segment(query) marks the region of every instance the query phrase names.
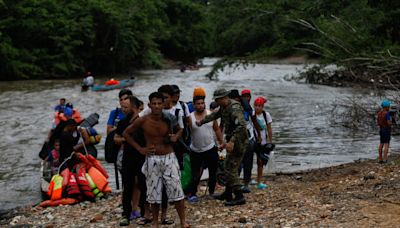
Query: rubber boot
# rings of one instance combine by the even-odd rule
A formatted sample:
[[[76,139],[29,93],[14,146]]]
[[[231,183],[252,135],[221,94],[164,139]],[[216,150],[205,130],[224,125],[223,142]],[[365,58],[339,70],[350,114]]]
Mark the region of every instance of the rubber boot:
[[[232,189],[228,187],[226,187],[224,192],[221,194],[212,196],[215,198],[213,199],[215,199],[223,201],[225,200],[229,201],[227,200],[231,201],[232,199]]]
[[[235,197],[236,198],[230,201],[227,200],[225,203],[225,206],[229,206],[242,205],[246,203],[244,196],[241,190],[242,189],[239,189],[234,191]]]

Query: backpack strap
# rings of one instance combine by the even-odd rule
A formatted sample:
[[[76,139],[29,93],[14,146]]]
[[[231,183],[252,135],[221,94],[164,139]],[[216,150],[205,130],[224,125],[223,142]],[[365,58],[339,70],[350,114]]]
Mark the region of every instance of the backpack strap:
[[[115,120],[116,120],[119,114],[120,110],[118,107],[115,109],[114,115],[113,122],[115,125]]]
[[[183,114],[183,116],[186,117],[186,113],[187,109],[186,111],[186,106],[184,102],[183,101],[179,101],[180,105],[181,103]]]
[[[268,124],[267,119],[266,112],[263,110],[262,112],[264,119],[266,123],[266,126]]]

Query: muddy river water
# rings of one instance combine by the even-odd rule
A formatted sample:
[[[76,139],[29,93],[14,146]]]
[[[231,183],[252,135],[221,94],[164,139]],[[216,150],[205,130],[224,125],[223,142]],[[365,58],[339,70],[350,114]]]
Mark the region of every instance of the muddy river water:
[[[361,132],[356,133],[329,125],[330,110],[334,101],[347,96],[358,95],[370,96],[370,91],[366,89],[338,88],[323,86],[318,86],[284,80],[284,76],[295,74],[302,69],[303,65],[285,65],[259,64],[245,69],[231,70],[226,70],[219,75],[218,80],[211,81],[204,76],[211,68],[206,66],[197,71],[189,71],[182,73],[178,70],[156,70],[142,71],[133,75],[120,76],[121,79],[132,76],[137,77],[137,84],[131,88],[135,95],[147,103],[147,95],[156,90],[161,84],[178,84],[182,91],[182,100],[190,101],[194,87],[201,86],[205,88],[208,95],[206,101],[210,103],[213,91],[221,86],[230,89],[236,88],[240,90],[246,88],[252,90],[253,96],[263,95],[269,100],[265,108],[270,112],[273,119],[273,138],[276,145],[275,156],[276,172],[288,172],[334,165],[348,162],[361,158],[372,158],[376,156],[378,135]],[[78,109],[84,117],[95,111],[100,114],[100,123],[95,127],[103,136],[102,142],[97,146],[99,152],[99,158],[109,171],[111,185],[115,189],[113,166],[104,162],[104,154],[103,147],[105,139],[106,122],[110,111],[118,105],[118,90],[103,92],[80,92],[80,80],[40,80],[36,81],[0,82],[0,190],[0,209],[8,209],[18,206],[38,203],[40,201],[39,180],[40,159],[38,153],[51,125],[53,113],[53,108],[57,103],[59,98],[64,97]],[[99,81],[105,82],[106,78],[95,78]],[[397,146],[394,139],[394,143],[392,147]],[[207,59],[205,63],[213,61]]]

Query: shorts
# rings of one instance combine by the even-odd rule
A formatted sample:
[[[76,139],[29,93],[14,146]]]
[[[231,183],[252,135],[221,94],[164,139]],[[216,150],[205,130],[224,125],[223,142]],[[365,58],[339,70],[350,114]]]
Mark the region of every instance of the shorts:
[[[184,199],[184,194],[181,183],[180,178],[180,171],[178,161],[174,153],[171,153],[166,155],[155,155],[147,156],[144,165],[143,163],[142,171],[146,178],[147,194],[147,201],[152,204],[161,204],[162,200],[162,191],[163,185],[166,189],[167,197],[169,202],[175,202]]]
[[[382,128],[384,129],[380,129],[379,134],[380,132],[380,142],[381,144],[390,143],[391,137],[391,133],[390,129],[388,129]]]

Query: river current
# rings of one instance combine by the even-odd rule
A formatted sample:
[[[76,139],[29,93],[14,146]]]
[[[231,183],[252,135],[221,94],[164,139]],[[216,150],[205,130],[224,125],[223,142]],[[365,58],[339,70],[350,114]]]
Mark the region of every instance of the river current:
[[[163,84],[177,84],[182,89],[182,101],[190,101],[194,87],[205,87],[207,94],[206,103],[210,103],[213,91],[221,86],[227,89],[250,89],[254,97],[264,95],[268,101],[266,107],[273,119],[273,138],[276,145],[275,162],[277,172],[290,172],[335,165],[363,158],[373,158],[377,156],[377,144],[380,136],[361,132],[355,133],[348,130],[329,125],[330,111],[335,100],[348,96],[359,95],[371,96],[368,89],[339,88],[311,85],[284,80],[284,76],[296,74],[302,69],[303,65],[288,65],[258,64],[244,69],[227,69],[219,75],[218,80],[211,81],[204,76],[212,69],[206,66],[197,71],[189,71],[182,73],[178,70],[149,70],[118,77],[120,79],[136,76],[138,82],[131,88],[135,95],[147,103],[147,96]],[[53,110],[59,98],[64,97],[80,111],[83,117],[95,112],[100,114],[99,124],[95,127],[103,136],[102,142],[98,145],[99,158],[109,171],[111,186],[115,190],[115,183],[113,166],[105,163],[103,146],[105,139],[106,123],[110,110],[118,106],[118,90],[102,92],[80,92],[80,80],[39,80],[34,81],[0,82],[0,190],[0,209],[7,209],[40,202],[40,160],[38,154],[52,122]],[[97,82],[104,82],[107,78],[96,78]],[[212,62],[212,59],[206,59],[205,63]]]

